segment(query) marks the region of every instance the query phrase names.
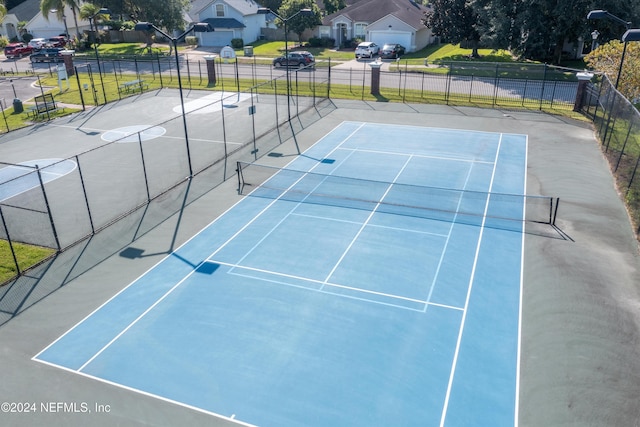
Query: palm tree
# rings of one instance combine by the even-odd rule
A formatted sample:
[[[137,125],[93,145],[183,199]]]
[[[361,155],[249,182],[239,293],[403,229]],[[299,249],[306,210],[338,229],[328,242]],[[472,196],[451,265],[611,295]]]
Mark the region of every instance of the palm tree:
[[[97,19],[101,19],[107,16],[100,13],[100,11],[103,9],[91,3],[83,3],[80,9],[80,13],[79,15],[81,19],[88,20],[93,23],[93,27],[90,31],[95,31],[93,38],[94,44],[98,39],[98,30],[96,22]]]
[[[79,10],[79,1],[75,0],[41,0],[40,7],[40,11],[47,21],[49,20],[49,15],[51,11],[55,10],[55,13],[58,19],[61,20],[65,19],[64,14],[65,8],[68,7],[72,12],[77,35],[77,39],[81,38],[80,30],[78,26],[77,13]]]

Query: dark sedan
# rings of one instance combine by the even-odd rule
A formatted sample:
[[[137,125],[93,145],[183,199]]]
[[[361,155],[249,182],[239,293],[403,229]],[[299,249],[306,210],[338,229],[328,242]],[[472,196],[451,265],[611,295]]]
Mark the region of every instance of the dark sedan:
[[[273,60],[274,67],[291,66],[302,68],[308,66],[313,66],[315,63],[315,59],[312,54],[306,51],[289,52],[287,57],[279,57]]]
[[[396,59],[405,54],[405,49],[402,45],[398,44],[385,44],[380,51],[380,57],[384,59]]]
[[[60,52],[64,49],[58,48],[43,48],[38,51],[31,54],[30,59],[32,63],[45,62],[63,62],[63,58]]]

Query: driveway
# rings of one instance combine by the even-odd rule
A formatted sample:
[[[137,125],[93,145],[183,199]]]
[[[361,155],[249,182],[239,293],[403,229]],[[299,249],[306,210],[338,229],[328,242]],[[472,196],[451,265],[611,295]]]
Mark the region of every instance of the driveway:
[[[373,59],[369,58],[355,59],[354,59],[340,63],[340,64],[333,67],[333,69],[341,69],[345,70],[354,69],[361,70],[370,68],[366,65],[380,59],[378,58]],[[383,71],[389,71],[389,67],[392,61],[386,60],[381,60],[382,64],[381,69]]]

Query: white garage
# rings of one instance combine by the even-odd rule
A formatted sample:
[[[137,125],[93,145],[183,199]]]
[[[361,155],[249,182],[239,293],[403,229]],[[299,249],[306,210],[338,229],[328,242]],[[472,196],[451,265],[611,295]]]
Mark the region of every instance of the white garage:
[[[200,37],[200,45],[205,46],[224,46],[231,45],[231,41],[234,37],[234,30],[228,31],[216,29],[214,32],[208,32],[196,33],[197,36]]]
[[[412,45],[412,37],[410,32],[392,31],[371,31],[369,34],[369,40],[377,44],[381,47],[386,43],[397,43],[405,47],[406,49],[410,49]]]

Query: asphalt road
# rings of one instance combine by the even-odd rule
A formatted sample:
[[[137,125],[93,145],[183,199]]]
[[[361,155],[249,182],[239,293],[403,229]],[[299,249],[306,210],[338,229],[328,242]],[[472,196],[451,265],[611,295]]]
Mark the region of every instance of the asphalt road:
[[[549,101],[574,102],[577,90],[577,82],[545,82],[537,80],[484,78],[467,76],[455,76],[433,75],[420,73],[388,72],[390,61],[382,61],[380,87],[420,90],[428,90],[441,93],[474,94],[474,96],[522,99],[537,99],[542,98]],[[98,64],[94,57],[84,56],[75,58],[75,66],[80,67],[90,66],[94,73],[100,68],[104,73],[133,74],[144,74],[157,73],[159,68],[165,73],[175,73],[175,57],[165,57],[157,61],[125,61],[103,60]],[[271,80],[284,77],[286,69],[250,63],[216,62],[218,77],[263,80]],[[347,85],[351,87],[370,87],[371,69],[368,65],[369,59],[354,60],[353,59],[331,67],[331,83]],[[190,78],[206,78],[207,73],[206,62],[201,54],[189,53],[180,57],[180,70],[183,80]],[[37,73],[54,73],[57,64],[47,63],[31,64],[29,57],[15,60],[4,59],[0,63],[0,72],[33,71]],[[290,70],[292,79],[299,78],[304,81],[313,73],[312,80],[327,78],[328,68],[317,67],[317,71],[312,69]],[[17,79],[12,79],[19,99],[27,99],[38,94],[38,89],[29,88],[27,84],[18,86]],[[12,91],[0,89],[0,98],[4,99],[3,104],[14,99]]]

